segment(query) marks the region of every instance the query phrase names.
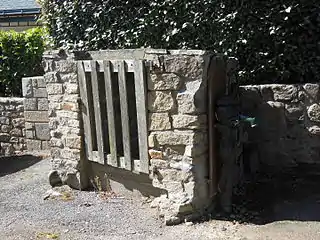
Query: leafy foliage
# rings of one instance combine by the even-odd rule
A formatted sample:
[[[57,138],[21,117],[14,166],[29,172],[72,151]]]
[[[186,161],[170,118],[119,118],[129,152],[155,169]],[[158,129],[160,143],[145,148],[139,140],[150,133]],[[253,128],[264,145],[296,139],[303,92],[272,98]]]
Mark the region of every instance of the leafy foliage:
[[[9,32],[0,31],[0,95],[9,96],[21,96],[22,92],[21,87],[21,77],[34,76],[43,74],[43,69],[41,65],[42,55],[45,49],[46,42],[45,40],[46,32],[40,28],[35,28],[24,32],[9,31]]]
[[[309,81],[318,81],[320,77],[320,64],[319,60],[320,52],[320,6],[317,0],[216,0],[159,0],[147,1],[137,0],[133,1],[123,0],[97,0],[93,1],[81,0],[40,0],[44,7],[44,20],[47,25],[57,47],[62,47],[70,49],[89,50],[150,47],[175,49],[180,48],[190,49],[191,48],[211,50],[238,58],[240,63],[240,75],[243,82],[250,83],[283,82],[287,83]]]

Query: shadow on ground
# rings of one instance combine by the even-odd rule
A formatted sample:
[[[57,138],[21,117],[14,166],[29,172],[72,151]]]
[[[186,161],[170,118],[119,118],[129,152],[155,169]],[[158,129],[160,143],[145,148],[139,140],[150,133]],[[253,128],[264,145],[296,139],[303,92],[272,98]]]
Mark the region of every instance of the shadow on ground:
[[[216,214],[211,218],[223,220],[245,222],[260,225],[266,224],[279,221],[320,221],[320,193],[319,182],[320,184],[319,166],[303,166],[301,165],[290,171],[274,173],[267,172],[258,174],[254,181],[247,182],[243,188],[243,194],[234,197],[233,213],[227,216],[220,213]]]
[[[2,177],[6,175],[14,173],[29,167],[33,165],[42,160],[42,158],[40,157],[35,156],[31,155],[24,155],[22,156],[16,156],[4,157],[0,157],[0,177]]]

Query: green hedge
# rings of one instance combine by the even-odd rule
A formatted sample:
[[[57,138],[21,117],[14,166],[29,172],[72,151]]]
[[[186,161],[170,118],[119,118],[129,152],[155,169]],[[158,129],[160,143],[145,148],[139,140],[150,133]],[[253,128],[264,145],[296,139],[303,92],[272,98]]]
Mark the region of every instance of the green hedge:
[[[42,55],[45,49],[45,38],[46,34],[44,30],[40,28],[34,28],[24,32],[6,31],[0,31],[0,96],[22,96],[21,81],[22,77],[42,75],[43,73],[43,69],[41,63],[42,59]]]
[[[41,0],[44,7],[44,19],[57,46],[71,49],[90,50],[146,47],[175,49],[182,48],[205,49],[211,50],[238,58],[240,62],[240,72],[241,80],[245,83],[270,83],[279,82],[286,83],[319,81],[320,75],[319,47],[320,37],[320,6],[317,0],[174,0],[131,1],[117,0],[97,0],[93,1],[81,0]]]

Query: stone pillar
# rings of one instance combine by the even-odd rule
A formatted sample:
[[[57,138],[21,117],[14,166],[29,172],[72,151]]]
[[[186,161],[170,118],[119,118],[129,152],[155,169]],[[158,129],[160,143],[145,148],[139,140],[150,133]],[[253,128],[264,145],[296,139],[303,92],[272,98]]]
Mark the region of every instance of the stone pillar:
[[[208,194],[208,162],[207,108],[206,106],[207,88],[206,69],[209,59],[202,51],[198,54],[192,51],[186,51],[182,54],[173,52],[170,54],[159,56],[160,62],[153,61],[148,81],[149,138],[149,153],[151,160],[151,175],[154,186],[166,190],[167,194],[155,199],[152,204],[152,207],[158,207],[160,211],[160,215],[164,216],[166,224],[173,224],[181,222],[185,217],[205,208],[210,200]]]
[[[43,76],[33,77],[23,78],[22,82],[24,101],[25,118],[26,136],[25,134],[26,139],[27,149],[30,151],[48,150],[49,146],[48,142],[50,138],[48,112],[48,97],[46,89],[46,85]]]
[[[52,159],[53,171],[49,177],[51,184],[62,183],[77,189],[83,189],[87,187],[87,182],[86,170],[83,164],[84,160],[82,152],[82,144],[80,114],[79,100],[80,100],[76,63],[71,55],[66,56],[64,52],[53,51],[48,53],[44,57],[45,73],[44,77],[48,94],[49,108],[49,118],[51,155]]]

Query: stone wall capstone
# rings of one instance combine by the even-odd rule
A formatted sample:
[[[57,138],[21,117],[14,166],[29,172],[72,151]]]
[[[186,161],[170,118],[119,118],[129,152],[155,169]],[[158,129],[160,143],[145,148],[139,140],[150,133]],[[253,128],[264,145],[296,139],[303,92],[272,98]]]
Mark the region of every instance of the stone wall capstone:
[[[8,156],[20,153],[26,149],[25,138],[24,139],[25,133],[24,108],[23,103],[23,98],[18,98],[0,97],[0,155]]]
[[[249,145],[247,149],[248,156],[257,168],[264,166],[270,166],[272,170],[277,170],[288,167],[295,167],[301,164],[319,164],[320,154],[320,97],[319,84],[284,85],[278,84],[272,84],[268,85],[259,85],[241,86],[241,92],[242,112],[246,115],[256,117],[258,126],[249,131]]]
[[[48,96],[46,88],[46,84],[43,75],[38,77],[30,77],[22,79],[22,85],[24,100],[25,120],[26,134],[25,134],[27,149],[30,151],[48,150],[49,148],[50,133],[49,129],[48,106]]]

